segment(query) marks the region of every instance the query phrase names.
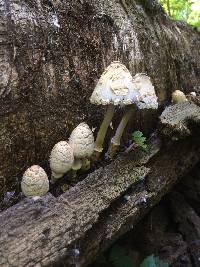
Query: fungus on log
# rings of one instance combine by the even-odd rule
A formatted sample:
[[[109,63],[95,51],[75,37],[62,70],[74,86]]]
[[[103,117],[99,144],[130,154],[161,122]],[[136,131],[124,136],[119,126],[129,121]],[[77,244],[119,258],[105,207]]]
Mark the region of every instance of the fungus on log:
[[[200,159],[200,143],[198,132],[193,130],[193,126],[199,130],[200,124],[187,124],[191,134],[184,139],[173,142],[164,143],[155,135],[151,137],[149,153],[137,150],[129,154],[120,156],[108,166],[101,168],[90,174],[83,180],[56,199],[49,194],[33,204],[26,199],[0,214],[0,265],[4,267],[25,266],[55,266],[61,263],[65,266],[72,266],[75,259],[78,266],[85,266],[92,261],[98,253],[130,229],[139,220],[170,190],[177,180],[189,171]],[[177,115],[169,107],[162,113],[169,118],[168,124],[172,123],[172,128],[182,131],[179,124],[184,122],[189,110],[191,112],[190,121],[194,118],[191,108],[195,114],[198,107],[188,102],[176,106]],[[80,255],[74,258],[74,248],[79,249]],[[177,116],[181,116],[178,121]],[[124,196],[128,194],[129,198]]]
[[[52,148],[59,141],[68,138],[72,130],[83,120],[93,127],[99,127],[103,113],[103,108],[98,109],[89,103],[89,98],[103,70],[113,61],[118,60],[127,66],[132,76],[140,72],[145,72],[151,79],[161,105],[171,100],[171,94],[175,89],[180,88],[186,93],[193,91],[199,94],[199,68],[200,64],[199,45],[199,34],[195,29],[180,22],[171,21],[156,0],[149,1],[139,0],[128,1],[102,0],[45,1],[19,0],[0,0],[0,70],[1,74],[0,87],[0,156],[1,160],[0,173],[0,194],[13,190],[16,177],[21,177],[26,168],[36,163],[44,167]],[[152,129],[152,122],[144,117],[145,131]],[[106,144],[112,138],[111,130],[107,135]],[[119,123],[120,116],[115,124]]]

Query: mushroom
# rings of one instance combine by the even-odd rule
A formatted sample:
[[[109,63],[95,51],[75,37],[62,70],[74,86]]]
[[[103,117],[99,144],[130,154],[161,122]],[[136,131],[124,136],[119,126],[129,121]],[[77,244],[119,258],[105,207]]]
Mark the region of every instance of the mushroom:
[[[149,77],[146,74],[142,73],[137,73],[133,78],[133,82],[134,90],[138,93],[134,93],[137,95],[137,99],[135,102],[133,98],[133,100],[135,103],[138,109],[156,109],[158,108],[158,104],[157,97],[155,92],[154,87],[151,82]],[[134,114],[134,110],[131,106],[122,118],[120,123],[116,131],[115,136],[111,139],[111,143],[108,150],[108,154],[110,158],[114,158],[113,157],[116,153],[120,145],[120,141],[125,128],[132,115]]]
[[[137,93],[134,89],[132,79],[133,79],[129,71],[124,65],[117,61],[110,64],[103,73],[100,78],[91,96],[90,101],[91,103],[99,105],[107,105],[108,107],[101,125],[97,135],[96,141],[95,142],[94,156],[97,160],[103,150],[103,144],[107,130],[113,117],[116,104],[117,105],[129,105],[136,101],[137,97]]]
[[[185,95],[182,91],[178,90],[175,90],[172,94],[172,101],[174,104],[181,103],[187,101],[187,99]]]
[[[52,181],[53,181],[60,178],[67,172],[71,169],[74,161],[73,150],[69,144],[65,141],[61,141],[56,144],[55,145],[52,150],[50,156],[50,166],[52,173]]]
[[[198,96],[197,95],[196,92],[190,92],[190,95],[194,97]]]
[[[75,171],[79,169],[84,165],[86,167],[83,168],[87,168],[89,163],[89,159],[93,153],[94,151],[94,138],[92,130],[89,127],[85,122],[83,122],[78,125],[72,132],[69,139],[69,144],[72,148],[73,150],[73,154],[75,159],[72,168]]]
[[[45,195],[49,190],[49,181],[46,173],[44,170],[44,169],[37,165],[34,165],[27,169],[23,175],[21,183],[21,187],[23,194],[27,197],[39,197]]]
[[[132,102],[135,102],[136,105],[139,110],[142,109],[157,109],[158,107],[157,97],[155,93],[154,87],[151,82],[149,77],[145,74],[141,73],[137,73],[133,78],[133,83],[134,89],[137,93],[133,94],[133,95],[137,94],[137,100],[133,99],[132,98]],[[115,136],[111,139],[111,143],[108,150],[108,154],[111,159],[116,153],[120,145],[120,141],[123,134],[125,128],[127,124],[134,112],[133,106],[127,111],[122,118],[120,123],[116,131]]]
[[[139,99],[137,99],[136,104],[139,109],[158,109],[158,100],[155,91],[154,87],[152,84],[150,79],[146,74],[142,73],[137,73],[133,78],[133,83],[137,90],[139,94]]]

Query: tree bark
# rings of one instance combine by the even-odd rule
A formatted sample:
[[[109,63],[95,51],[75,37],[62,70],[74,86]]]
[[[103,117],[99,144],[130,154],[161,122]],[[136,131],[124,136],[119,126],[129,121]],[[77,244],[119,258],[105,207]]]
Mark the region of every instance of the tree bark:
[[[156,1],[139,0],[135,1],[125,0],[121,1],[111,0],[76,0],[72,1],[48,0],[0,0],[0,69],[1,73],[0,90],[0,156],[1,160],[0,169],[0,194],[15,189],[15,181],[19,180],[26,168],[33,164],[39,164],[48,171],[48,158],[53,145],[60,140],[66,140],[75,126],[84,120],[92,127],[98,127],[103,113],[103,108],[90,105],[89,98],[96,83],[105,67],[115,60],[119,60],[126,65],[133,75],[139,72],[145,72],[150,76],[155,87],[161,106],[170,100],[171,92],[175,89],[181,89],[186,92],[193,91],[199,92],[199,73],[200,59],[198,47],[199,43],[199,33],[190,27],[170,20]],[[138,114],[126,134],[132,133],[133,125],[135,129],[139,128],[149,131],[153,128],[155,120],[149,119],[150,115],[145,113],[142,125]],[[121,118],[117,113],[112,124],[116,127]],[[110,130],[107,137],[107,144],[113,134]]]
[[[118,238],[133,227],[135,223],[143,217],[173,186],[176,182],[200,161],[200,142],[199,138],[200,120],[195,114],[200,113],[200,107],[188,101],[188,102],[168,107],[162,114],[160,120],[161,125],[160,130],[165,137],[166,128],[174,129],[170,136],[172,140],[165,142],[161,141],[155,134],[151,137],[149,153],[138,150],[126,155],[122,155],[110,164],[95,171],[58,198],[48,195],[35,202],[27,199],[8,209],[0,214],[0,267],[21,266],[85,266],[90,263],[99,252],[105,249]],[[185,132],[186,128],[190,135],[186,136],[180,132]],[[178,137],[174,143],[173,136],[178,132]]]

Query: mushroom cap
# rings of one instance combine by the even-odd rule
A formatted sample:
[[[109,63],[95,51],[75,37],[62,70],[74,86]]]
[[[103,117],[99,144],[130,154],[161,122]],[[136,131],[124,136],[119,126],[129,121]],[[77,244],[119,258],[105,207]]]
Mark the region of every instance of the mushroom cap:
[[[73,149],[74,157],[77,158],[89,158],[92,154],[94,150],[94,138],[93,133],[87,124],[83,122],[84,123],[80,123],[72,132],[69,139],[69,143],[70,145]]]
[[[51,152],[50,157],[50,167],[52,171],[59,174],[63,174],[70,170],[72,166],[74,160],[73,151],[70,145],[65,141],[61,141],[54,145],[54,146]]]
[[[178,90],[175,90],[172,94],[172,101],[174,104],[181,103],[187,101],[187,99],[185,95],[182,91]]]
[[[27,169],[23,175],[21,183],[21,188],[24,195],[28,197],[41,196],[45,194],[49,191],[49,182],[48,177],[44,169],[37,165],[34,165]]]
[[[146,74],[142,73],[137,73],[133,78],[133,82],[134,86],[138,92],[139,94],[139,98],[138,96],[136,104],[139,109],[157,109],[158,107],[158,103],[157,98],[154,87],[152,84],[150,79]]]
[[[114,61],[108,66],[101,76],[90,98],[90,102],[94,104],[109,105],[107,104],[119,105],[117,104],[123,105],[127,105],[131,104],[137,100],[137,97],[138,93],[135,89],[133,85],[133,79],[129,71],[124,65],[117,61]]]

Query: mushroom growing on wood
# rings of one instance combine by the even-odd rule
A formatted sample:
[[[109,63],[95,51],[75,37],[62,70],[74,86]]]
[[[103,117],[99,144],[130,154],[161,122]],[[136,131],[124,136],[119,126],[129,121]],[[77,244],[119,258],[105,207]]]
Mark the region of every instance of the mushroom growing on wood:
[[[101,125],[96,138],[95,145],[94,154],[95,152],[94,158],[98,159],[98,158],[103,150],[103,144],[107,130],[109,126],[114,114],[114,110],[116,105],[129,105],[136,101],[137,97],[137,93],[134,89],[131,75],[127,68],[124,65],[117,61],[111,63],[103,73],[100,78],[94,90],[90,99],[91,103],[99,105],[107,105],[108,107],[104,117],[104,119]]]
[[[53,181],[60,178],[67,172],[71,169],[74,161],[73,150],[69,144],[65,141],[61,141],[57,143],[53,148],[50,155],[50,166],[52,173],[52,181]]]
[[[149,77],[145,74],[141,73],[137,74],[133,77],[133,84],[135,92],[134,96],[135,95],[137,95],[137,100],[133,99],[132,100],[136,105],[139,110],[142,109],[157,109],[158,107],[157,97],[155,93],[154,87],[151,82]],[[120,141],[125,128],[127,124],[134,112],[134,109],[131,107],[124,115],[122,118],[120,123],[117,129],[114,137],[112,138],[111,143],[109,147],[108,154],[111,158],[115,155],[120,145]]]
[[[172,100],[173,104],[181,103],[187,101],[187,99],[185,95],[182,91],[178,90],[175,90],[172,94]]]
[[[49,190],[49,181],[46,173],[44,170],[44,169],[37,165],[34,165],[27,169],[23,175],[21,183],[21,188],[24,195],[28,197],[35,197],[45,195]]]
[[[154,87],[152,84],[150,79],[146,74],[142,73],[137,73],[133,78],[133,82],[134,86],[137,90],[139,94],[139,100],[138,98],[136,104],[139,109],[158,109],[158,100],[155,91]]]
[[[73,150],[73,154],[75,159],[73,164],[72,169],[77,170],[87,163],[88,166],[89,162],[89,159],[93,153],[94,151],[94,137],[92,131],[87,124],[83,122],[78,125],[72,132],[69,139],[69,144],[72,148]]]

